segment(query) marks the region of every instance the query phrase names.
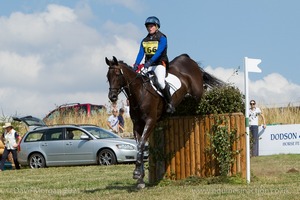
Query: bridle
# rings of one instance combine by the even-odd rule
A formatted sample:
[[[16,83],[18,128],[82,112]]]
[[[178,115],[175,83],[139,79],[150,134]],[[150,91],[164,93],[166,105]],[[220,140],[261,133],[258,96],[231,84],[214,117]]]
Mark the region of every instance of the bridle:
[[[118,75],[119,82],[123,82],[121,81],[125,80],[125,86],[123,86],[119,88],[109,88],[110,93],[111,92],[115,91],[119,95],[122,91],[125,96],[128,100],[132,95],[132,93],[130,89],[130,85],[135,82],[138,77],[141,77],[143,80],[143,85],[142,87],[144,88],[142,93],[138,100],[137,101],[136,105],[134,106],[130,104],[132,110],[137,110],[143,102],[146,90],[145,88],[145,84],[149,84],[150,83],[150,79],[139,73],[135,73],[137,74],[130,80],[128,79],[131,77],[126,77],[121,67],[117,65],[112,65],[114,66],[109,66],[109,70],[115,70],[114,72],[117,77]],[[127,88],[128,93],[125,91]],[[128,70],[130,70],[129,68]],[[123,80],[122,79],[123,77]]]
[[[131,97],[130,85],[136,80],[138,76],[140,76],[137,72],[136,76],[133,79],[129,81],[129,78],[126,78],[121,67],[114,65],[113,66],[109,66],[109,70],[114,70],[115,74],[119,80],[119,82],[122,82],[122,76],[125,81],[125,86],[123,86],[119,88],[109,88],[109,92],[113,92],[115,91],[118,95],[122,92],[126,97],[127,99],[130,95]],[[125,91],[126,87],[128,90],[128,95]],[[119,73],[116,71],[119,70]]]

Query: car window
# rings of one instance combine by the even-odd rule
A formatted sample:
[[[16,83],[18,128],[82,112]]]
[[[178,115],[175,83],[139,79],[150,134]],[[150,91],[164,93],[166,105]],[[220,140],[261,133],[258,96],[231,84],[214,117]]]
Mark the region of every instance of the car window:
[[[82,127],[96,137],[98,139],[104,139],[113,138],[117,138],[119,137],[114,134],[104,129],[103,129],[96,127]]]
[[[80,140],[81,136],[83,135],[87,135],[86,133],[81,130],[77,129],[67,128],[66,133],[67,133],[66,135],[66,139],[71,140]]]
[[[48,129],[46,133],[46,138],[44,138],[48,141],[55,140],[62,140],[63,138],[63,129],[61,128],[57,128],[55,129]]]
[[[42,141],[43,139],[44,132],[42,131],[38,131],[36,132],[32,132],[28,134],[24,140],[25,142],[29,142]]]

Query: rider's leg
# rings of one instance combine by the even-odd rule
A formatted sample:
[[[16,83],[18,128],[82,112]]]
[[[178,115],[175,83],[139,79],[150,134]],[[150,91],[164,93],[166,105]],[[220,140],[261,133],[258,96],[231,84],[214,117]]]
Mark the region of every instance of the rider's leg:
[[[162,91],[163,94],[167,102],[167,108],[166,112],[169,113],[174,113],[175,111],[175,109],[172,102],[172,98],[170,92],[170,87],[168,83],[166,81],[165,86],[165,87]]]
[[[165,98],[167,102],[167,111],[168,113],[172,113],[175,112],[175,108],[173,107],[172,100],[170,92],[170,87],[168,83],[166,81],[165,83],[166,70],[165,66],[161,65],[157,65],[159,66],[156,66],[154,71],[156,75],[158,82],[158,83]]]
[[[161,90],[163,90],[165,88],[165,84],[166,68],[162,65],[156,65],[158,66],[154,66],[153,69],[155,74],[157,78],[158,84]]]

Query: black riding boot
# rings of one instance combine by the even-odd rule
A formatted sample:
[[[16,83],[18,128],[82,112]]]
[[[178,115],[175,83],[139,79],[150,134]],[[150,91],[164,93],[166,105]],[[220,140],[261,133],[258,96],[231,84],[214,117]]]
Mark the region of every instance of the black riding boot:
[[[168,83],[166,83],[165,87],[162,91],[163,94],[167,102],[167,108],[166,112],[169,113],[173,113],[175,112],[175,108],[173,107],[171,94],[170,93],[170,87]]]

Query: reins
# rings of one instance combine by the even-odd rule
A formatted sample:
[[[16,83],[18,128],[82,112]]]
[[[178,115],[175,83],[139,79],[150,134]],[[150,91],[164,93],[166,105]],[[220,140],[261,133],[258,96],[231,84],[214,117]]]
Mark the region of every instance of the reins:
[[[135,77],[131,80],[129,82],[129,78],[125,77],[125,76],[121,67],[115,66],[111,66],[110,65],[109,70],[113,69],[113,70],[117,69],[120,70],[120,75],[119,73],[118,78],[122,78],[120,77],[123,76],[126,83],[126,85],[121,87],[121,88],[117,89],[119,88],[109,88],[110,91],[117,90],[118,94],[122,92],[123,92],[123,93],[126,97],[127,99],[130,95],[131,97],[130,85],[136,80],[138,76],[139,76],[141,75],[137,73]],[[125,88],[127,88],[129,94],[126,93]]]
[[[143,84],[142,85],[143,90],[142,95],[137,99],[137,105],[133,107],[133,105],[131,105],[132,107],[132,109],[136,110],[142,103],[144,99],[145,93],[147,90],[147,83],[150,84],[150,78],[141,74],[137,73],[136,74],[134,78],[126,77],[123,71],[122,67],[114,65],[115,66],[109,66],[109,70],[119,70],[120,72],[120,74],[116,73],[116,74],[120,80],[122,77],[121,77],[122,75],[124,79],[126,83],[125,85],[118,89],[119,88],[109,88],[110,91],[117,90],[118,95],[119,93],[123,92],[126,98],[128,98],[133,95],[130,89],[130,85],[135,82],[138,77],[141,77],[142,79]],[[128,91],[128,93],[125,91],[127,87]],[[128,66],[127,66],[128,68],[130,67]],[[130,70],[129,68],[128,70]]]

